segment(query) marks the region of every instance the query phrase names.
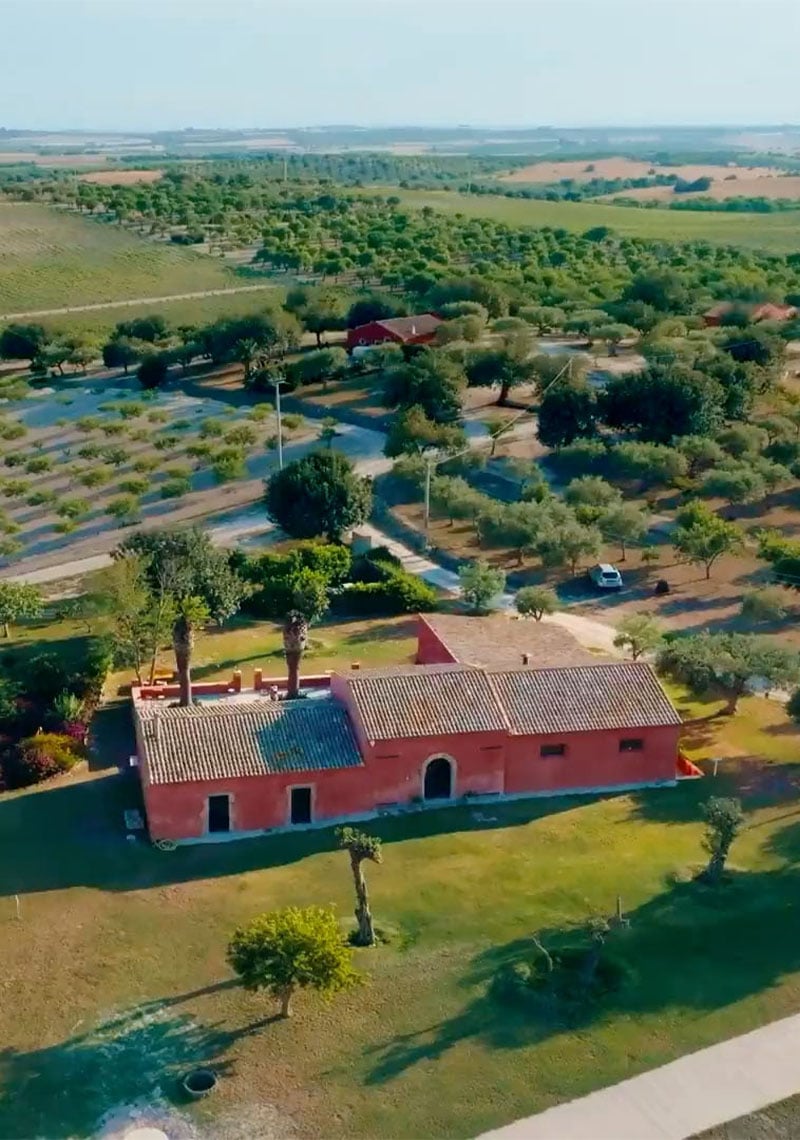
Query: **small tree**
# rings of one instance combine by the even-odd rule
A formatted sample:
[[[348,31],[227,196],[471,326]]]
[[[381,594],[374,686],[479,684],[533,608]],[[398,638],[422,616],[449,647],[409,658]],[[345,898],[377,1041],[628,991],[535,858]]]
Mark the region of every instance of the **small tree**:
[[[538,623],[544,615],[556,612],[558,605],[558,598],[554,591],[544,586],[531,586],[520,589],[515,595],[514,602],[518,613],[523,616],[532,616]]]
[[[228,946],[227,961],[249,991],[265,990],[279,1000],[283,1017],[291,1016],[291,999],[298,989],[314,989],[327,998],[358,983],[360,977],[352,965],[351,954],[342,936],[334,910],[318,907],[291,907],[259,916],[235,931]]]
[[[620,561],[626,561],[627,545],[643,541],[648,532],[649,524],[647,513],[633,502],[623,502],[607,508],[598,519],[598,525],[605,540],[619,543],[620,549]]]
[[[373,946],[376,941],[372,916],[369,905],[368,892],[362,864],[367,860],[380,864],[382,860],[381,840],[351,827],[337,828],[335,833],[341,849],[348,850],[356,895],[356,904],[355,915],[357,927],[354,937],[355,944],[359,946]]]
[[[492,567],[484,560],[478,560],[474,562],[462,565],[459,570],[459,576],[462,594],[465,600],[469,602],[473,611],[477,613],[490,608],[491,601],[502,592],[505,586],[506,576],[504,571]]]
[[[691,563],[704,565],[706,579],[710,578],[713,564],[720,556],[740,549],[743,543],[742,531],[734,524],[720,518],[704,504],[696,502],[678,514],[678,525],[673,534],[672,539],[674,548]]]
[[[324,535],[332,541],[339,541],[343,532],[364,521],[370,512],[372,495],[369,481],[356,473],[350,460],[339,452],[328,450],[314,452],[289,464],[270,478],[264,500],[270,517],[287,533],[300,539]]]
[[[511,430],[512,423],[499,417],[493,417],[485,421],[485,425],[489,436],[491,440],[490,456],[494,456],[496,451],[496,447],[502,436]]]
[[[618,625],[614,645],[618,648],[629,650],[634,661],[638,660],[644,653],[653,652],[659,647],[663,636],[660,626],[650,615],[640,613],[627,615]]]
[[[32,585],[7,581],[0,581],[0,623],[3,629],[3,637],[9,638],[11,624],[23,619],[33,619],[39,617],[43,609],[43,598],[38,588]]]
[[[288,677],[286,699],[296,699],[299,695],[299,674],[300,664],[308,642],[308,620],[305,614],[297,610],[290,610],[286,617],[283,625],[282,634]]]
[[[335,418],[330,416],[325,416],[322,421],[319,436],[320,442],[324,443],[327,448],[332,448],[334,439],[341,433],[337,429],[337,422]]]
[[[717,884],[722,876],[731,845],[742,827],[744,818],[740,801],[736,798],[712,797],[707,802],[703,810],[705,829],[703,840],[703,846],[710,858],[703,877],[710,883]]]
[[[143,359],[137,371],[137,377],[143,389],[150,390],[160,388],[166,381],[169,369],[169,357],[163,353],[155,353],[147,356]]]

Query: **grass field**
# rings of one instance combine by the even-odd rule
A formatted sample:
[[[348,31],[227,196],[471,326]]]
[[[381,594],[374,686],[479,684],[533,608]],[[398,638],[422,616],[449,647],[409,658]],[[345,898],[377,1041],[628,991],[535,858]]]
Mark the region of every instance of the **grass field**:
[[[800,250],[800,224],[793,213],[765,215],[700,213],[629,208],[592,202],[578,203],[515,199],[489,195],[477,196],[438,191],[419,191],[398,189],[394,192],[405,205],[421,208],[426,205],[449,212],[460,212],[469,217],[489,217],[515,225],[564,227],[569,230],[582,231],[600,225],[606,225],[623,235],[670,241],[703,240],[784,254]]]
[[[368,984],[329,1005],[301,996],[292,1022],[273,1021],[273,1004],[233,986],[223,952],[232,927],[263,909],[291,903],[333,903],[346,923],[352,908],[350,871],[329,830],[183,849],[167,854],[124,840],[122,810],[137,803],[135,780],[106,768],[131,747],[123,709],[110,708],[98,716],[96,770],[0,799],[0,949],[11,1000],[0,1004],[0,1135],[64,1137],[93,1134],[99,1116],[145,1102],[169,1115],[177,1075],[198,1061],[212,1062],[223,1077],[217,1095],[195,1110],[203,1134],[221,1140],[267,1135],[323,1137],[465,1137],[638,1072],[796,1009],[800,995],[798,769],[786,761],[797,738],[778,705],[746,698],[736,719],[707,718],[717,704],[688,701],[678,692],[695,755],[732,755],[719,776],[659,791],[597,799],[554,799],[494,805],[480,817],[467,805],[370,824],[384,839],[384,864],[369,871],[373,908],[391,943],[357,956]],[[593,915],[612,913],[618,894],[632,923],[616,947],[636,970],[631,986],[600,1009],[571,1022],[543,1019],[494,1003],[488,986],[499,967],[530,953],[533,931],[550,945]],[[743,795],[748,826],[734,847],[732,880],[716,894],[687,883],[687,870],[701,862],[699,808],[706,796],[730,791]],[[354,641],[394,644],[396,661],[407,656],[407,633],[401,622],[320,627],[314,634],[327,643],[325,661],[348,665]],[[277,647],[274,627],[258,626],[203,638],[199,657],[263,657]],[[5,652],[58,647],[57,629],[28,629]]]
[[[6,313],[225,288],[241,284],[240,278],[214,261],[190,251],[145,241],[111,226],[93,222],[70,213],[31,204],[0,202],[0,315]]]
[[[184,325],[197,325],[209,323],[221,317],[247,315],[264,310],[264,306],[281,303],[284,290],[267,283],[262,289],[223,296],[212,296],[183,300],[172,300],[131,305],[122,303],[102,310],[70,312],[55,316],[37,318],[37,322],[55,334],[76,335],[83,333],[99,339],[110,333],[118,322],[154,313],[160,313],[174,329]]]

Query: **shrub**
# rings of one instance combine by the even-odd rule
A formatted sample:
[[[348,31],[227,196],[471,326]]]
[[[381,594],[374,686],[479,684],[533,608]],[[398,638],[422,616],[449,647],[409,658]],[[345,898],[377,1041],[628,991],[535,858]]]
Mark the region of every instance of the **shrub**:
[[[156,457],[148,456],[143,456],[135,461],[132,466],[134,471],[141,474],[147,474],[152,472],[161,465]]]
[[[83,753],[78,743],[69,735],[54,733],[41,733],[23,740],[7,757],[3,767],[6,782],[9,787],[27,787],[72,769],[83,757]]]
[[[199,434],[202,439],[220,437],[223,435],[225,427],[224,423],[221,419],[210,417],[201,421],[199,429]]]
[[[361,616],[388,615],[429,611],[435,609],[437,602],[436,592],[426,582],[407,572],[396,570],[383,581],[371,582],[356,582],[341,590],[334,598],[333,607],[337,612]]]
[[[237,446],[246,447],[254,445],[256,441],[257,437],[256,433],[253,428],[245,424],[241,424],[233,427],[226,432],[224,436],[226,443]]]
[[[293,431],[299,429],[304,422],[304,418],[301,414],[291,413],[287,413],[282,416],[283,427],[287,431]]]
[[[58,533],[65,535],[73,533],[78,527],[78,525],[76,521],[72,519],[64,519],[55,524],[53,529]]]
[[[147,412],[147,421],[153,424],[161,424],[166,423],[169,419],[169,415],[165,410],[155,409]]]
[[[100,466],[91,468],[77,475],[77,481],[87,488],[99,487],[105,485],[111,481],[114,476],[113,471],[107,467]]]
[[[27,435],[27,428],[22,423],[11,423],[7,424],[0,424],[0,438],[10,441],[22,438]]]
[[[167,481],[160,487],[159,492],[162,499],[169,499],[182,497],[191,490],[191,485],[189,479],[173,479]]]
[[[31,491],[31,494],[26,497],[25,501],[28,506],[47,506],[51,503],[55,503],[58,497],[55,491],[48,490],[46,487],[39,491]]]
[[[0,557],[5,558],[11,558],[22,550],[22,543],[12,538],[4,538],[0,540]]]
[[[82,446],[78,451],[78,456],[83,459],[90,460],[98,458],[103,450],[99,444],[90,443]]]
[[[10,468],[15,468],[22,465],[25,461],[25,456],[20,452],[12,452],[4,457],[4,465]]]
[[[94,416],[85,416],[78,419],[75,426],[82,432],[90,432],[99,429],[102,425],[102,421],[100,417]]]
[[[159,451],[173,450],[180,442],[179,435],[168,433],[155,439],[153,445]]]
[[[212,457],[212,468],[214,476],[217,482],[222,483],[244,478],[246,474],[245,457],[243,453],[236,449],[231,448],[222,450]]]
[[[129,401],[118,405],[116,409],[119,415],[124,419],[132,419],[142,415],[145,411],[145,404],[135,401]]]
[[[55,512],[59,517],[67,519],[77,519],[86,515],[91,511],[91,504],[88,500],[80,498],[65,498],[59,502],[55,508]]]
[[[129,525],[138,520],[140,513],[140,505],[137,497],[133,495],[121,495],[111,500],[106,507],[106,512],[122,524]]]
[[[101,427],[103,434],[109,437],[118,437],[126,434],[127,429],[124,423],[114,421],[112,422],[103,424]]]
[[[261,422],[270,417],[275,411],[273,405],[268,402],[264,402],[256,405],[250,409],[248,414],[251,419],[257,422]]]
[[[115,467],[121,466],[125,464],[129,458],[128,453],[125,448],[118,446],[104,448],[101,453],[104,462],[108,463]]]
[[[20,498],[26,495],[30,484],[26,480],[18,479],[7,479],[2,484],[2,492],[6,497],[13,498]]]
[[[142,476],[133,476],[129,478],[121,481],[119,486],[121,491],[127,494],[138,496],[145,494],[150,490],[150,481]]]
[[[543,955],[508,965],[499,972],[492,985],[492,996],[505,1004],[528,1006],[556,1005],[577,1011],[621,990],[632,979],[632,971],[627,962],[604,946],[598,950],[585,946],[566,946],[551,953],[550,961]],[[595,953],[600,954],[591,973],[586,972],[589,956]]]
[[[188,479],[191,474],[191,468],[185,464],[174,464],[164,468],[164,474],[171,479]]]
[[[49,471],[52,467],[52,460],[49,456],[41,455],[36,455],[27,460],[25,464],[25,471],[30,474],[40,474]]]
[[[201,442],[189,445],[186,449],[187,454],[192,458],[198,460],[207,460],[212,453],[213,449],[211,445],[207,443]]]

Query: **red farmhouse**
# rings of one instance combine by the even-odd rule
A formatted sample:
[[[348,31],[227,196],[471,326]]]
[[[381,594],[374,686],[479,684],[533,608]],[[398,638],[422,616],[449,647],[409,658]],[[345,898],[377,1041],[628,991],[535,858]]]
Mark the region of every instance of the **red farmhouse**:
[[[763,321],[783,322],[794,319],[798,314],[798,310],[794,306],[769,302],[765,302],[753,305],[734,304],[733,302],[719,302],[703,313],[704,324],[708,327],[714,327],[719,326],[726,315],[735,311],[740,311],[745,313],[751,323],[757,323]]]
[[[425,344],[432,342],[437,328],[443,322],[430,312],[419,315],[378,320],[348,330],[346,344],[348,351],[358,347],[366,347],[389,343],[395,343],[400,345]]]
[[[466,797],[517,797],[626,789],[675,783],[678,773],[680,719],[647,663],[596,660],[554,623],[531,624],[499,616],[484,619],[437,616],[419,619],[418,664],[307,679],[308,698],[295,701],[270,700],[270,686],[257,671],[253,691],[241,692],[239,677],[230,693],[219,693],[224,686],[195,686],[200,703],[183,709],[167,702],[177,691],[174,686],[134,689],[133,700],[140,769],[150,834],[155,839],[198,840],[334,821]]]

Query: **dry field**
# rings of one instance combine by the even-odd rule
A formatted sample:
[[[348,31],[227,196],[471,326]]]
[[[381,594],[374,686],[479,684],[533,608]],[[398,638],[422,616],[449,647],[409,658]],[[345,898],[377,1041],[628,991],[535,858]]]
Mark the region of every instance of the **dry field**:
[[[652,176],[656,174],[675,174],[688,181],[703,177],[721,180],[733,172],[741,171],[748,179],[761,178],[775,179],[777,171],[768,167],[739,167],[714,164],[689,164],[678,166],[669,166],[621,157],[611,157],[597,160],[549,161],[533,164],[501,177],[501,181],[511,183],[546,183],[557,182],[563,179],[573,179],[579,182],[588,182],[595,178],[638,178]]]
[[[709,197],[720,201],[741,197],[764,197],[770,199],[800,199],[800,175],[791,175],[774,171],[770,177],[746,170],[732,178],[731,171],[714,178],[708,190],[687,193],[675,194],[671,186],[648,187],[620,192],[626,197],[642,201],[677,201],[702,197]],[[599,201],[613,200],[618,194],[604,195]]]
[[[95,171],[81,175],[78,180],[103,185],[130,185],[142,183],[150,183],[160,180],[163,176],[163,171],[159,170],[138,169],[115,169],[113,170]]]

